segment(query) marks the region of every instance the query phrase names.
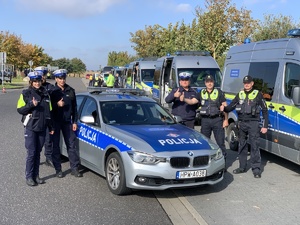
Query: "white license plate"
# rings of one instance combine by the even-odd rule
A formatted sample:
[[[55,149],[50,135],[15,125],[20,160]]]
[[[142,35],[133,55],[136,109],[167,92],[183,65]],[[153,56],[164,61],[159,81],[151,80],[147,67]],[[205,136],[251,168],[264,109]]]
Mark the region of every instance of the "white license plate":
[[[195,170],[193,171],[177,171],[176,174],[176,179],[185,179],[194,178],[205,177],[206,175],[206,170]]]

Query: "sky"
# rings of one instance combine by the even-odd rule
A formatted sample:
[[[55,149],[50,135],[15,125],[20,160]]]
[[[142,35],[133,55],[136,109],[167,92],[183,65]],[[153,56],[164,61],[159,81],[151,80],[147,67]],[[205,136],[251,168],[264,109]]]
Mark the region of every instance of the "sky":
[[[88,70],[99,70],[100,66],[103,67],[107,64],[107,57],[109,52],[127,52],[131,55],[137,55],[132,47],[133,43],[130,42],[130,33],[134,33],[139,30],[144,30],[148,26],[152,26],[156,24],[166,27],[170,24],[174,24],[182,21],[186,24],[190,24],[195,17],[195,8],[198,6],[205,10],[205,0],[0,0],[0,31],[7,31],[11,34],[21,37],[24,43],[37,45],[43,48],[45,53],[54,59],[65,58],[69,59],[76,58],[81,59],[86,66]],[[298,0],[230,0],[231,4],[235,4],[238,9],[242,7],[252,11],[251,16],[255,19],[263,20],[265,14],[291,16],[295,21],[295,23],[299,23],[299,7],[294,7],[300,4]]]

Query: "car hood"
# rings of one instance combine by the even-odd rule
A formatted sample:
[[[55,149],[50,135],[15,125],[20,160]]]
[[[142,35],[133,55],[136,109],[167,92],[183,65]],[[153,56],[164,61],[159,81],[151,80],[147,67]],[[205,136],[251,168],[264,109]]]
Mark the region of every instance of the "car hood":
[[[111,135],[127,145],[131,147],[131,149],[137,149],[149,152],[177,151],[190,150],[208,150],[217,148],[210,140],[204,137],[198,132],[179,124],[169,126],[163,125],[114,125],[116,126],[107,125],[106,129]]]

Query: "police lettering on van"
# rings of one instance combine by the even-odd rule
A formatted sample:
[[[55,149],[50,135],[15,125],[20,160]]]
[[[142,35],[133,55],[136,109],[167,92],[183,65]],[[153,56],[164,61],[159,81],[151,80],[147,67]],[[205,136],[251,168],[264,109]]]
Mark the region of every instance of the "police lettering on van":
[[[269,118],[268,133],[265,135],[261,134],[260,141],[260,147],[265,150],[275,154],[298,164],[300,164],[300,89],[299,85],[300,73],[300,30],[297,29],[289,31],[290,38],[277,39],[261,41],[231,47],[228,52],[224,66],[223,79],[221,88],[225,95],[228,102],[230,102],[242,87],[242,80],[245,75],[250,75],[254,81],[254,89],[261,91],[268,107]],[[236,150],[238,146],[238,137],[237,135],[238,129],[236,125],[237,119],[236,113],[232,112],[228,114],[229,126],[227,130],[227,139],[230,145],[230,148]]]

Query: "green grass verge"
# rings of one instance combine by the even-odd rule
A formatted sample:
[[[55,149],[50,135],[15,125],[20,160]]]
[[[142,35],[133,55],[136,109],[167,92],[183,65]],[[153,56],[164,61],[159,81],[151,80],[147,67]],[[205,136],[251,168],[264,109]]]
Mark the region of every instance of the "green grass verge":
[[[14,89],[23,88],[28,86],[28,81],[23,81],[23,78],[21,77],[17,77],[12,79],[11,83],[9,82],[4,81],[1,86],[1,88],[4,87],[7,89]]]

